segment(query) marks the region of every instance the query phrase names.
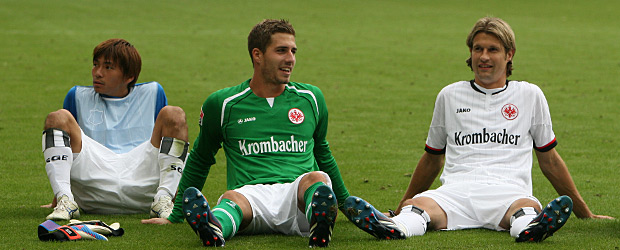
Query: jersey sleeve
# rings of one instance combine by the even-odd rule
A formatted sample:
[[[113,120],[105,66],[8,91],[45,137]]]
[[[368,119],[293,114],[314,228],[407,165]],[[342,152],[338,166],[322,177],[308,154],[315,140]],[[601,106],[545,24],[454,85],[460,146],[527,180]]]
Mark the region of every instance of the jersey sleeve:
[[[433,115],[425,147],[425,151],[431,154],[439,155],[440,154],[445,154],[446,147],[447,141],[447,134],[445,124],[445,101],[446,99],[445,94],[446,92],[444,88],[437,96],[434,108]]]
[[[68,92],[64,100],[63,106],[64,107],[62,108],[67,110],[72,114],[76,121],[78,120],[78,117],[76,103],[75,94],[76,96],[76,90],[77,86],[73,86]]]
[[[554,133],[552,129],[552,123],[549,109],[547,101],[541,89],[534,85],[533,85],[535,92],[535,104],[533,112],[532,125],[530,132],[532,136],[534,143],[534,148],[539,151],[546,152],[554,148],[557,144],[556,138]]]
[[[193,147],[188,157],[183,174],[179,183],[173,211],[168,220],[175,223],[182,222],[184,219],[182,212],[182,197],[185,190],[190,187],[195,187],[200,190],[203,188],[211,166],[216,163],[215,156],[218,151],[221,147],[223,138],[221,132],[221,126],[219,117],[221,113],[221,103],[215,95],[211,95],[204,103],[201,109],[199,122],[200,128],[198,136],[194,142]]]
[[[157,84],[158,87],[157,92],[156,101],[155,114],[154,119],[156,120],[158,115],[162,108],[168,105],[168,103],[166,95],[162,86],[158,83]]]
[[[314,92],[317,99],[319,114],[318,124],[313,136],[315,141],[315,145],[313,151],[315,158],[320,170],[328,174],[332,182],[332,187],[338,201],[340,209],[343,207],[345,199],[349,197],[349,193],[345,185],[336,162],[330,150],[328,141],[326,139],[328,124],[328,113],[323,94],[317,87]]]

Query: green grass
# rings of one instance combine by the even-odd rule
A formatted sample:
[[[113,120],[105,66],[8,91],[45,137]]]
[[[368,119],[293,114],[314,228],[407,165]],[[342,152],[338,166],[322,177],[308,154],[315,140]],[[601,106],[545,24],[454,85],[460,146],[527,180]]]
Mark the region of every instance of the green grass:
[[[620,165],[618,158],[620,120],[617,110],[620,105],[618,81],[620,77],[620,21],[617,17],[620,3],[616,1],[357,1],[137,1],[69,1],[1,0],[0,9],[0,141],[5,148],[0,157],[0,249],[72,248],[153,249],[198,248],[202,245],[186,224],[160,226],[139,224],[147,215],[83,215],[83,219],[101,219],[107,222],[120,222],[127,235],[104,242],[83,242],[61,243],[39,242],[35,229],[51,210],[38,207],[51,201],[52,195],[42,160],[40,136],[46,114],[62,107],[62,100],[72,85],[89,85],[92,48],[100,42],[113,37],[126,38],[138,48],[144,61],[140,81],[159,81],[166,90],[170,104],[182,107],[187,113],[191,141],[197,136],[199,108],[205,98],[217,89],[237,84],[251,76],[251,66],[246,46],[246,37],[251,27],[263,18],[287,18],[296,26],[298,51],[293,80],[315,84],[323,89],[330,112],[330,129],[328,138],[350,193],[366,198],[381,209],[395,208],[409,182],[409,176],[422,153],[436,93],[449,83],[474,77],[464,62],[468,56],[465,38],[476,20],[486,14],[501,17],[511,24],[517,36],[517,49],[513,79],[525,80],[538,84],[544,91],[549,103],[559,144],[557,149],[565,160],[582,195],[595,213],[619,217],[620,186],[615,179]],[[448,249],[619,249],[620,225],[619,220],[606,221],[573,219],[556,235],[541,244],[515,244],[507,233],[484,230],[436,232],[402,241],[376,241],[339,216],[331,249],[393,249],[397,248]],[[226,246],[233,249],[299,249],[307,247],[307,239],[293,236],[260,235],[234,237]],[[224,155],[220,153],[204,188],[208,200],[214,200],[225,191]],[[535,165],[533,171],[534,193],[543,203],[557,196],[554,190]]]

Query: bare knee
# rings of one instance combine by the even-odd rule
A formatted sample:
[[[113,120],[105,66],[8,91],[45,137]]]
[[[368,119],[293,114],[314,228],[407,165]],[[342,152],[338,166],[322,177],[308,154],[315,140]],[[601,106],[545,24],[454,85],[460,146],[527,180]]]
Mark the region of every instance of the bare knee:
[[[307,183],[311,185],[318,182],[322,182],[326,183],[328,182],[326,176],[322,172],[316,171],[312,171],[314,172],[310,172],[303,177],[301,181],[305,183]]]
[[[221,198],[224,199],[228,199],[234,201],[235,201],[240,198],[238,197],[242,197],[244,196],[237,192],[232,190],[228,190],[223,194]]]
[[[61,109],[56,111],[49,113],[45,120],[44,129],[55,128],[61,129],[67,132],[71,130],[73,126],[78,125],[72,114],[66,109]]]
[[[436,201],[431,198],[427,197],[419,197],[411,199],[404,202],[404,204],[411,205],[415,206],[425,211],[429,216],[431,220],[430,223],[429,228],[434,230],[438,230],[447,228],[447,214]]]
[[[326,183],[329,181],[323,172],[316,171],[312,171],[314,172],[310,172],[303,176],[299,183],[298,190],[298,198],[300,202],[303,201],[305,191],[309,188],[316,183],[323,182],[321,183]]]
[[[408,200],[403,203],[407,205],[412,205],[420,208],[428,212],[429,211],[435,210],[437,209],[441,209],[439,205],[431,198],[425,197],[416,197],[418,198],[413,198]]]
[[[188,141],[188,130],[186,121],[186,117],[185,113],[182,108],[175,106],[166,106],[160,110],[157,118],[155,128],[159,127],[161,130],[161,134],[156,137],[171,137],[179,139],[184,141]]]
[[[221,199],[227,199],[232,201],[236,203],[241,209],[244,215],[249,213],[251,216],[251,206],[249,202],[245,196],[237,192],[232,190],[228,190],[222,195]]]
[[[510,228],[510,218],[518,211],[522,208],[527,207],[533,207],[536,211],[538,214],[541,210],[541,208],[539,203],[534,200],[527,198],[522,198],[513,202],[509,208],[508,208],[501,221],[499,226],[503,228]]]
[[[240,229],[244,229],[251,221],[253,217],[252,207],[251,206],[249,202],[245,196],[237,192],[232,190],[228,190],[222,195],[221,199],[226,199],[230,200],[234,202],[238,205],[242,212],[242,222],[240,228]]]
[[[161,109],[159,114],[158,115],[158,119],[161,118],[165,121],[164,125],[168,126],[181,127],[186,126],[186,117],[185,113],[182,108],[181,108],[177,106],[165,106],[165,107]]]
[[[539,203],[531,199],[527,198],[522,198],[513,202],[509,208],[508,209],[504,217],[508,218],[514,214],[515,212],[524,207],[532,207],[537,211],[535,212],[540,212],[541,208]]]
[[[413,199],[408,199],[403,202],[403,207],[406,206],[410,205],[414,205],[414,203],[415,203]]]
[[[310,172],[303,176],[299,183],[297,193],[297,205],[300,211],[305,211],[305,193],[310,187],[316,183],[327,183],[328,181],[325,173],[318,171]]]

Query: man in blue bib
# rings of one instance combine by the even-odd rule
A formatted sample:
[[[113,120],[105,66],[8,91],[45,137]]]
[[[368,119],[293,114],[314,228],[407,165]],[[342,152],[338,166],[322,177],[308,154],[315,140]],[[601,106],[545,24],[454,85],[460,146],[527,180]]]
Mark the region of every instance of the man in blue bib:
[[[141,69],[141,59],[137,50],[124,39],[109,39],[96,46],[93,53],[92,86],[73,86],[65,97],[63,109],[52,112],[46,117],[42,141],[45,166],[54,194],[54,201],[46,207],[54,207],[54,211],[46,218],[53,220],[67,220],[79,217],[79,208],[88,213],[114,214],[143,213],[150,212],[151,217],[167,218],[172,210],[172,200],[184,167],[188,146],[188,135],[185,113],[181,108],[167,105],[167,98],[161,85],[156,82],[136,83]]]

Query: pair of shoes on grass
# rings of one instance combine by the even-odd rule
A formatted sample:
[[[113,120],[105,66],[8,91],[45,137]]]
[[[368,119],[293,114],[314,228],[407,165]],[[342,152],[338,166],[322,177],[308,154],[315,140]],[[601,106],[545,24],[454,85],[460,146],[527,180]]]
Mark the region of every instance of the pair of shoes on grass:
[[[404,235],[390,218],[377,210],[369,203],[358,197],[350,196],[345,200],[345,210],[348,217],[356,226],[379,239],[405,239]],[[573,203],[569,196],[561,196],[551,201],[526,227],[516,239],[516,242],[540,242],[551,236],[565,224],[572,212]]]
[[[189,225],[200,238],[205,246],[210,246],[219,247],[225,245],[225,240],[223,236],[222,227],[219,221],[213,214],[207,201],[202,193],[196,188],[190,187],[184,192],[183,199],[183,209],[184,215]],[[331,188],[327,186],[319,186],[313,195],[311,203],[311,214],[309,247],[326,247],[330,243],[337,214],[338,208],[337,201]]]
[[[64,195],[59,198],[56,206],[51,214],[46,217],[47,220],[52,220],[57,221],[75,219],[79,218],[80,216],[79,208],[77,204],[74,200],[70,200],[67,195]],[[171,214],[174,204],[172,200],[171,196],[164,195],[155,200],[151,206],[150,215],[152,217],[167,218]]]

